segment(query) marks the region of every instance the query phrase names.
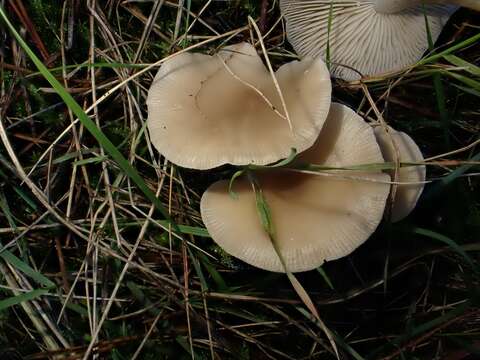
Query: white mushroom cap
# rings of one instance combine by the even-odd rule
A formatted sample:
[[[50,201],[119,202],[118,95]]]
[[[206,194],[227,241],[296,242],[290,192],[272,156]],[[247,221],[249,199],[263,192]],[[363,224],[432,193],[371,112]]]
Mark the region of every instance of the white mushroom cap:
[[[425,16],[427,17],[432,40],[436,41],[446,22],[457,7],[448,5],[416,5],[395,13],[380,13],[380,3],[402,3],[402,7],[407,3],[414,4],[419,2],[408,0],[393,1],[343,0],[281,0],[280,5],[287,24],[286,30],[289,41],[300,56],[320,56],[326,60],[328,41],[330,46],[331,71],[334,76],[348,81],[360,78],[360,74],[339,64],[354,68],[364,76],[374,75],[401,70],[417,62],[428,48],[428,37],[426,29]],[[331,4],[333,4],[333,13],[330,34],[328,28]]]
[[[265,165],[289,156],[292,147],[301,152],[311,146],[317,137],[327,116],[331,98],[331,83],[328,69],[321,59],[314,60],[310,58],[285,64],[278,69],[276,77],[283,94],[293,128],[283,116],[283,106],[270,74],[263,64],[254,47],[246,42],[224,48],[216,57],[194,53],[183,53],[164,63],[155,78],[148,95],[148,127],[152,142],[159,152],[172,162],[183,167],[198,169],[209,169],[228,163],[236,165],[257,164]],[[272,104],[278,113],[273,110],[268,102]],[[258,93],[252,86],[263,94]]]
[[[401,167],[398,171],[397,176],[397,181],[401,183],[413,183],[411,184],[401,184],[397,186],[391,211],[391,221],[396,222],[401,220],[407,216],[414,208],[423,190],[426,177],[426,167],[422,165],[416,166]],[[374,133],[386,162],[395,162],[397,155],[399,162],[407,163],[420,162],[425,161],[419,148],[412,138],[403,132],[397,131],[388,126],[388,134],[381,126],[375,128]],[[395,146],[391,143],[393,139]]]
[[[321,265],[324,261],[336,259],[348,255],[365,241],[374,231],[382,218],[390,187],[389,176],[380,172],[332,171],[329,176],[316,175],[280,170],[256,173],[262,191],[270,208],[278,247],[289,271],[296,272],[311,270]],[[234,199],[228,194],[228,181],[216,182],[204,193],[201,202],[201,215],[207,229],[215,242],[228,253],[252,265],[270,271],[285,272],[267,234],[262,227],[257,213],[254,193],[247,179],[237,179],[232,190],[239,196]],[[384,162],[371,127],[359,116],[347,107],[333,103],[326,123],[313,147],[300,155],[298,161],[335,167]]]

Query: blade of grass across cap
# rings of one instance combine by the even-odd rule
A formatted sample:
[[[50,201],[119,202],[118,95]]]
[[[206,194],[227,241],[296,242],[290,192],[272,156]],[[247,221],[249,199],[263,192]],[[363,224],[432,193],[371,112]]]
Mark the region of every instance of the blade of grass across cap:
[[[234,192],[232,188],[234,183],[237,178],[241,176],[245,173],[246,169],[242,169],[237,171],[236,171],[231,178],[229,182],[228,188],[228,192],[230,196],[232,199],[236,199],[238,198],[238,194],[235,192]]]
[[[103,147],[107,153],[111,156],[125,173],[138,187],[155,206],[157,209],[173,227],[175,231],[179,232],[176,224],[172,222],[168,213],[161,202],[149,188],[139,174],[115,146],[85,113],[82,108],[50,72],[38,57],[34,53],[16,30],[6,15],[4,9],[0,6],[0,16],[14,37],[33,63],[62,99],[68,107],[78,118],[85,127],[96,139]]]
[[[296,277],[287,268],[285,261],[275,240],[275,229],[271,214],[270,208],[264,195],[259,185],[254,176],[250,171],[247,174],[253,190],[254,191],[257,211],[263,228],[268,235],[275,251],[290,282],[295,291],[310,312],[316,320],[327,337],[336,355],[337,359],[340,359],[337,347],[331,332],[321,319],[317,310],[313,302],[308,294]]]
[[[0,311],[19,304],[23,302],[29,301],[37,298],[47,293],[48,293],[48,289],[34,289],[34,290],[23,293],[19,295],[8,298],[0,301]]]
[[[285,115],[284,115],[287,120],[289,126],[291,131],[293,132],[293,126],[284,98],[283,93],[277,80],[269,59],[267,51],[264,44],[262,35],[254,19],[250,16],[248,16],[248,21],[252,26],[257,34],[259,43],[260,43],[265,60],[270,73],[274,84],[280,99]]]
[[[297,150],[293,147],[290,154],[287,158],[280,161],[271,165],[254,165],[252,164],[247,166],[242,169],[235,172],[231,178],[229,182],[228,191],[230,196],[234,199],[238,199],[238,194],[233,191],[233,185],[236,179],[245,174],[246,170],[264,169],[284,167],[292,163],[295,158],[297,154]]]
[[[304,164],[300,166],[300,169],[308,170],[313,171],[324,171],[337,170],[360,171],[369,171],[390,170],[395,169],[396,165],[392,162],[383,162],[385,163],[380,163],[362,164],[349,166],[337,167],[326,166],[322,165],[310,164]],[[406,163],[400,163],[400,167],[413,166],[418,166],[418,164]]]
[[[271,214],[270,208],[265,198],[261,189],[255,185],[255,196],[257,213],[261,222],[263,228],[267,233],[273,242],[275,235],[275,231],[272,219]],[[283,264],[283,260],[281,258],[282,262]],[[276,248],[275,243],[274,246]]]
[[[250,83],[249,83],[245,81],[233,72],[233,71],[227,64],[223,58],[218,54],[217,53],[217,57],[222,64],[232,77],[243,84],[251,89],[259,95],[271,109],[274,112],[281,118],[285,120],[286,120],[286,117],[280,113],[265,95],[256,87]]]
[[[326,55],[326,65],[328,69],[329,71],[331,67],[331,58],[330,37],[331,33],[333,18],[333,0],[331,0],[330,5],[328,19],[327,30],[327,34]]]
[[[295,158],[297,154],[297,150],[292,147],[290,155],[286,158],[278,162],[271,165],[249,165],[242,169],[235,172],[231,178],[229,182],[228,191],[230,196],[234,199],[238,199],[238,194],[235,193],[232,188],[235,180],[239,177],[245,174],[248,169],[254,170],[255,169],[267,169],[271,168],[284,167],[292,163]]]
[[[249,165],[248,168],[252,170],[259,169],[266,169],[284,167],[292,163],[295,159],[297,154],[297,150],[295,148],[291,148],[291,152],[289,156],[286,158],[270,165]]]
[[[288,165],[293,162],[297,154],[297,150],[295,148],[291,148],[291,152],[289,156],[287,158],[280,161],[272,165],[266,166],[269,167],[273,168],[278,167],[283,167]]]

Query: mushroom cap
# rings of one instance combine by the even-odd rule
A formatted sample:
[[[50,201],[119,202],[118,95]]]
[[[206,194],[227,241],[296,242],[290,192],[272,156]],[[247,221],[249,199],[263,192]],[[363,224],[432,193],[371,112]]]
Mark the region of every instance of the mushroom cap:
[[[348,255],[365,241],[374,231],[382,218],[389,190],[389,175],[379,172],[342,171],[338,176],[338,170],[330,176],[315,175],[281,170],[270,170],[256,173],[257,179],[271,211],[273,225],[275,229],[275,240],[289,271],[296,272],[311,270],[321,265],[324,261],[336,259]],[[275,272],[285,272],[269,237],[262,227],[256,208],[255,195],[249,182],[243,178],[234,181],[233,190],[238,196],[233,198],[228,194],[228,181],[219,181],[210,186],[201,199],[201,214],[205,225],[214,241],[228,253],[256,267]],[[308,150],[300,155],[296,161],[327,165],[334,167],[384,162],[371,127],[359,116],[350,109],[342,105],[333,103],[326,123],[316,143]],[[372,181],[353,179],[344,176],[358,176]]]
[[[300,56],[320,56],[326,60],[327,54],[327,45],[329,41],[330,51],[331,71],[334,76],[348,81],[360,79],[359,73],[339,64],[354,68],[364,76],[368,76],[401,70],[417,62],[428,48],[428,37],[426,29],[425,16],[427,17],[432,40],[436,41],[446,22],[457,7],[448,5],[416,5],[399,12],[390,14],[379,13],[375,9],[375,1],[360,0],[294,0],[281,0],[280,5],[287,24],[286,29],[288,40]],[[328,24],[331,4],[333,12],[330,33]]]
[[[402,167],[398,170],[397,181],[404,183],[412,182],[418,184],[401,184],[397,186],[391,212],[391,221],[396,222],[401,220],[407,216],[414,208],[424,188],[424,184],[418,182],[424,182],[426,178],[426,166],[416,166]],[[403,132],[397,131],[388,126],[388,131],[398,151],[398,160],[405,163],[412,162],[423,162],[424,158],[418,146],[409,135]],[[397,155],[390,138],[383,128],[379,126],[374,129],[376,138],[382,152],[383,156],[387,162],[395,162]]]
[[[281,66],[275,74],[284,97],[292,125],[292,130],[286,119],[279,116],[252,86],[259,90],[279,112],[283,114],[283,107],[270,73],[265,67],[253,46],[246,42],[223,48],[218,55],[211,56],[197,53],[182,53],[165,62],[160,68],[149,91],[147,102],[148,106],[148,127],[152,143],[162,155],[179,166],[196,169],[209,169],[228,163],[235,165],[257,164],[265,165],[287,157],[293,148],[302,152],[314,143],[327,117],[331,99],[331,86],[330,75],[324,62],[320,59],[305,58],[301,61],[294,61]]]

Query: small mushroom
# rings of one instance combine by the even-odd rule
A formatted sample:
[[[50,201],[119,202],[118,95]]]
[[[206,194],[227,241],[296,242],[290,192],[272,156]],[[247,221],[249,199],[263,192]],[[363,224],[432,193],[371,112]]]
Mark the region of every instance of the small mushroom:
[[[296,272],[311,270],[321,265],[324,261],[337,259],[349,254],[364,242],[374,231],[382,218],[390,187],[388,175],[378,171],[369,172],[361,171],[334,170],[322,175],[278,169],[256,173],[257,181],[270,208],[275,232],[275,241],[289,271]],[[228,253],[256,267],[275,272],[285,272],[269,237],[262,227],[256,208],[255,195],[248,180],[241,178],[234,182],[233,189],[235,197],[230,196],[227,181],[215,182],[203,195],[201,201],[201,214],[205,225],[214,241]],[[345,106],[333,102],[327,120],[315,144],[296,159],[297,163],[306,163],[337,167],[384,162],[372,129],[361,117]]]
[[[416,166],[409,166],[398,168],[397,181],[404,184],[397,185],[391,210],[390,219],[393,223],[401,220],[410,214],[410,212],[414,209],[423,190],[426,177],[426,168],[423,164]],[[398,162],[407,163],[423,162],[424,158],[419,148],[410,136],[403,132],[397,131],[388,126],[388,135],[383,127],[379,126],[374,129],[376,138],[386,162],[395,162],[398,157]],[[393,180],[393,171],[389,171]]]
[[[228,163],[236,165],[256,164],[265,165],[287,157],[293,148],[302,152],[314,143],[328,114],[331,97],[331,83],[328,69],[322,60],[307,58],[285,64],[278,69],[275,75],[282,93],[289,116],[284,113],[284,107],[271,75],[262,62],[254,47],[246,43],[226,47],[215,56],[193,53],[182,53],[165,62],[160,68],[149,91],[147,102],[148,106],[148,127],[152,143],[162,155],[175,164],[184,167],[196,169],[209,169]]]
[[[405,0],[280,0],[280,7],[287,24],[286,30],[289,41],[300,56],[320,56],[327,59],[327,47],[329,47],[329,59],[332,63],[331,69],[334,76],[348,81],[358,79],[362,76],[368,76],[401,70],[417,62],[428,48],[428,34],[425,21],[427,19],[432,41],[436,41],[444,26],[457,7],[449,4],[461,5],[480,10],[480,0],[439,0],[435,1]],[[423,6],[423,2],[429,4]]]

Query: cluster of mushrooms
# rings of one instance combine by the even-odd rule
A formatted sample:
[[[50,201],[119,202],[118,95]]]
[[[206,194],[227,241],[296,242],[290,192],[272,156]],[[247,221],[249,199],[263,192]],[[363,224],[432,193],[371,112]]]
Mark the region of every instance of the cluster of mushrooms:
[[[254,172],[255,180],[268,204],[275,229],[274,244],[259,218],[256,193],[250,177],[242,176],[231,183],[227,180],[216,182],[207,189],[201,200],[202,219],[213,240],[228,253],[256,267],[275,272],[297,272],[311,270],[328,261],[348,255],[364,242],[373,233],[387,211],[390,221],[402,220],[413,209],[423,189],[425,166],[410,166],[393,169],[369,164],[398,163],[422,163],[423,157],[418,147],[409,136],[380,123],[370,124],[348,107],[331,101],[331,75],[325,63],[325,31],[328,14],[333,12],[333,24],[330,31],[332,55],[336,61],[346,63],[352,68],[360,66],[362,74],[373,74],[406,65],[406,59],[386,56],[381,57],[388,61],[380,66],[370,52],[374,48],[401,46],[391,39],[382,43],[377,42],[356,54],[340,54],[340,49],[350,44],[361,46],[359,39],[347,39],[345,34],[338,34],[350,28],[360,37],[369,25],[365,23],[352,25],[358,18],[379,8],[388,13],[375,22],[374,27],[387,23],[387,17],[404,24],[416,17],[417,6],[399,12],[409,20],[393,19],[392,9],[380,6],[390,2],[398,11],[403,1],[329,0],[281,0],[281,9],[286,19],[289,39],[303,59],[282,65],[274,74],[266,68],[254,47],[247,42],[225,47],[214,56],[187,52],[179,54],[164,62],[154,80],[148,95],[148,127],[152,143],[165,158],[178,166],[201,170],[211,169],[226,164],[262,168]],[[426,9],[429,20],[442,21],[451,11],[448,5],[436,5]],[[293,148],[298,155],[286,166],[265,166],[289,158]],[[333,76],[350,78],[353,73],[333,67]],[[310,34],[314,34],[318,42],[305,45],[302,41]],[[311,164],[324,170],[311,172]],[[382,28],[392,36],[391,28]],[[389,193],[392,202],[387,208]]]

